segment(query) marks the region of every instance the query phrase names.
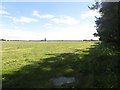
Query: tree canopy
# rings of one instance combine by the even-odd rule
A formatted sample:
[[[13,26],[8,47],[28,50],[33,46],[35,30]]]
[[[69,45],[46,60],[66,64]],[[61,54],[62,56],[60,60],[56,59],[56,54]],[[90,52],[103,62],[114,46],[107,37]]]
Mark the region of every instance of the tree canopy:
[[[103,3],[96,2],[96,3],[91,6],[93,7],[89,7],[88,5],[88,9],[89,8],[92,10],[99,9],[99,13],[101,14],[101,17],[96,17],[96,22],[95,20],[97,33],[94,34],[94,36],[98,36],[101,38],[99,39],[105,42],[112,42],[119,43],[120,41],[120,32],[119,27],[120,23],[119,25],[120,15],[120,9],[119,2],[101,2]]]

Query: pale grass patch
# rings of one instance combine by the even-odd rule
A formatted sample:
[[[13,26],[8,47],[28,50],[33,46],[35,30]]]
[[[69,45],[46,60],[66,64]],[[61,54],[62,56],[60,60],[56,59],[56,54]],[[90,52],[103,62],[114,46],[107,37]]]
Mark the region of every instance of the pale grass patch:
[[[1,51],[0,52],[6,52],[17,51],[25,51],[33,49],[31,48],[22,48],[24,49],[20,49],[10,50],[3,51],[5,50]]]

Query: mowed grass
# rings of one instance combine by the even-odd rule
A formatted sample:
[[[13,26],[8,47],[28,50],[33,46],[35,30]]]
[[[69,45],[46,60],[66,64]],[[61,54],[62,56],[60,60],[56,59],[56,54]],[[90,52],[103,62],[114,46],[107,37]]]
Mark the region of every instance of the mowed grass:
[[[88,48],[91,48],[89,47],[95,43],[93,42],[3,42],[2,45],[2,55],[3,53],[2,58],[3,70],[3,74],[7,74],[12,72],[13,71],[19,70],[20,68],[28,64],[30,64],[34,62],[34,61],[38,61],[42,62],[45,58],[51,57],[52,53],[54,57],[54,54],[70,53],[74,53],[76,49],[80,49],[84,50]]]
[[[100,42],[96,42],[84,41],[82,42],[3,42],[2,45],[2,74],[3,88],[52,88],[57,87],[52,83],[51,79],[63,76],[68,77],[75,77],[76,81],[70,84],[66,84],[59,87],[112,87],[118,87],[118,75],[116,71],[116,69],[119,58],[120,53],[113,48],[108,45],[100,44]]]

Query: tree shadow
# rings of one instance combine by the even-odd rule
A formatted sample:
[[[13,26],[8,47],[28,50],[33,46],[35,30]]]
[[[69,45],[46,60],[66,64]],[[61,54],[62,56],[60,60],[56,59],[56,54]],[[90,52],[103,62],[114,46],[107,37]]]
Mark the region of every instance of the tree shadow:
[[[93,46],[86,51],[85,52],[88,54],[84,54],[80,53],[81,51],[84,52],[84,51],[85,50],[81,50],[75,49],[73,53],[61,53],[45,54],[51,57],[47,58],[34,62],[32,62],[32,64],[27,65],[23,67],[18,71],[14,72],[11,74],[3,74],[3,76],[1,77],[5,78],[3,81],[3,88],[55,88],[55,87],[51,80],[53,78],[62,77],[60,76],[70,77],[74,77],[76,78],[76,82],[72,83],[72,84],[60,86],[61,87],[70,87],[68,88],[76,87],[83,88],[110,87],[118,87],[118,76],[116,68],[118,68],[118,64],[117,63],[119,59],[118,58],[118,57],[120,54],[113,52],[110,47],[104,45],[99,43],[94,46]]]
[[[3,74],[3,78],[4,76],[5,80],[3,80],[3,88],[35,88],[50,87],[48,88],[52,87],[55,87],[51,81],[49,81],[53,78],[60,77],[60,76],[64,76],[68,77],[71,76],[75,76],[77,72],[76,69],[77,69],[76,64],[77,66],[77,62],[81,61],[80,60],[79,54],[69,53],[65,53],[61,54],[50,54],[53,56],[49,58],[46,58],[37,62],[33,62],[32,64],[27,65],[23,67],[18,71],[14,72],[11,74]]]
[[[120,64],[119,66],[120,58],[119,60],[120,53],[119,48],[114,45],[103,43],[101,43],[99,44],[93,48],[90,48],[88,52],[90,53],[88,55],[84,55],[84,56],[81,63],[82,63],[81,68],[80,66],[81,70],[80,73],[83,78],[78,79],[84,82],[80,82],[80,84],[83,88],[84,87],[90,88],[88,87],[95,88],[118,88],[120,85],[120,72],[119,74],[120,68]]]

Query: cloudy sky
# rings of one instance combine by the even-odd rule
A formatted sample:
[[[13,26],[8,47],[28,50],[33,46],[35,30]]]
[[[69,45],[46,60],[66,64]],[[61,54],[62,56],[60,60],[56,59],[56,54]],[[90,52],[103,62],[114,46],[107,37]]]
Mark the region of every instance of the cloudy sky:
[[[93,39],[99,39],[93,36],[94,35],[92,34],[96,32],[94,25],[95,27],[95,16],[99,16],[100,15],[96,12],[98,11],[93,11],[89,10],[88,6],[92,6],[90,5],[94,3],[92,2],[2,2],[4,3],[0,4],[0,16],[2,20],[0,20],[0,38],[8,39],[31,40],[41,40],[45,38],[46,36],[47,40],[74,40]]]

